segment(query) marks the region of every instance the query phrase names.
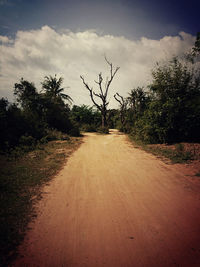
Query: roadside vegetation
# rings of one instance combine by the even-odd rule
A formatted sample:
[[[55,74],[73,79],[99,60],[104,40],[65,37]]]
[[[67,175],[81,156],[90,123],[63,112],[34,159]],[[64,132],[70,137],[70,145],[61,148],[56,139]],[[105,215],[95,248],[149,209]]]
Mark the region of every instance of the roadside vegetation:
[[[6,266],[10,261],[14,259],[17,254],[17,247],[23,239],[29,221],[35,218],[36,215],[34,205],[42,196],[42,186],[51,180],[54,175],[58,172],[66,161],[67,157],[78,147],[81,142],[81,138],[75,137],[70,137],[59,132],[54,133],[54,139],[60,139],[60,134],[63,140],[58,140],[50,141],[47,143],[38,145],[30,152],[13,151],[13,153],[6,155],[0,155],[0,167],[1,171],[0,176],[0,192],[1,196],[0,223],[1,227],[0,250],[0,266]]]
[[[198,143],[185,143],[165,144],[150,144],[144,143],[140,141],[136,141],[133,137],[129,135],[129,138],[135,148],[139,148],[145,150],[145,151],[161,158],[165,161],[170,161],[170,163],[189,163],[195,161],[200,161],[200,144]]]
[[[185,150],[183,143],[200,143],[200,137],[199,131],[200,127],[200,41],[200,34],[197,34],[195,45],[191,51],[181,57],[175,57],[171,60],[162,64],[157,64],[152,73],[152,83],[146,88],[138,87],[130,91],[128,97],[124,97],[116,93],[114,96],[119,105],[120,109],[118,124],[118,128],[122,131],[129,134],[132,140],[141,146],[146,150],[162,155],[169,158],[174,162],[183,162],[194,158],[192,151]],[[161,146],[155,144],[166,144]]]

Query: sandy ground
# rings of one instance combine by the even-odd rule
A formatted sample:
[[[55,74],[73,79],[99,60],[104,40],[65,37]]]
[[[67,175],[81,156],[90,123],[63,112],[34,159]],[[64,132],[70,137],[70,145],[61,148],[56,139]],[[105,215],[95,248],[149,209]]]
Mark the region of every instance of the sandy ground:
[[[87,134],[81,147],[73,154],[64,168],[60,173],[49,185],[44,187],[44,197],[38,204],[38,217],[31,225],[24,242],[20,248],[20,252],[24,256],[16,261],[14,266],[73,266],[95,267],[104,266],[114,267],[143,266],[200,266],[200,178],[191,175],[195,171],[186,166],[181,165],[169,165],[154,156],[132,146],[124,135],[113,130],[110,135]]]

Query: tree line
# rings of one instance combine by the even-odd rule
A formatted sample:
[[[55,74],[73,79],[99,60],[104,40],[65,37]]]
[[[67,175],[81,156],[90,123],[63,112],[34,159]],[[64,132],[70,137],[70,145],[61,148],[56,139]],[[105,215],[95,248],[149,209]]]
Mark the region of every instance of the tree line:
[[[91,86],[86,83],[84,77],[80,76],[86,89],[89,91],[91,100],[100,112],[102,119],[102,127],[105,132],[109,132],[107,128],[112,127],[119,128],[120,130],[130,134],[136,139],[149,143],[170,143],[186,141],[189,142],[200,142],[200,70],[199,66],[200,62],[200,33],[197,33],[196,40],[193,49],[180,57],[175,57],[164,64],[158,64],[152,72],[152,83],[146,87],[138,87],[131,90],[127,98],[117,93],[113,96],[119,104],[119,110],[108,110],[109,103],[107,99],[109,87],[120,67],[114,67],[105,56],[105,60],[108,64],[110,69],[110,74],[105,80],[99,72],[98,80],[94,82],[98,85],[98,93],[95,92]],[[98,98],[101,101],[97,103]]]
[[[14,94],[16,101],[10,104],[6,98],[0,98],[0,149],[3,151],[8,151],[19,145],[32,146],[39,142],[46,142],[55,138],[55,131],[69,135],[80,136],[80,130],[85,131],[97,131],[105,133],[109,132],[108,128],[117,128],[124,132],[131,134],[134,138],[149,143],[169,143],[186,141],[193,142],[200,142],[200,71],[199,67],[200,47],[200,33],[198,33],[194,47],[183,57],[175,57],[164,64],[158,64],[152,72],[152,83],[146,87],[138,87],[131,90],[126,98],[118,93],[113,96],[119,105],[119,109],[109,109],[108,95],[111,84],[120,67],[115,67],[105,56],[105,60],[109,68],[109,75],[105,78],[99,72],[98,79],[94,81],[98,86],[98,92],[94,91],[92,87],[88,84],[83,76],[80,76],[84,86],[88,91],[94,107],[72,105],[73,101],[71,97],[64,93],[65,88],[62,87],[63,81],[63,77],[51,76],[46,76],[41,84],[41,90],[39,91],[32,82],[22,79],[14,85]]]
[[[22,78],[19,83],[15,83],[14,88],[14,95],[16,99],[14,103],[9,103],[7,99],[3,98],[0,99],[0,151],[9,151],[18,146],[24,146],[28,149],[35,146],[38,142],[43,143],[57,138],[57,135],[62,133],[73,136],[80,136],[80,130],[92,131],[100,126],[100,115],[98,111],[91,107],[85,105],[79,106],[74,105],[71,109],[73,101],[71,97],[64,93],[64,88],[62,87],[63,79],[62,77],[59,78],[55,75],[54,77],[50,76],[46,76],[41,84],[42,90],[38,91],[34,84]]]
[[[198,33],[195,44],[192,50],[182,57],[175,57],[164,64],[157,64],[156,68],[152,71],[152,75],[153,79],[151,84],[146,88],[142,88],[140,87],[132,89],[127,97],[125,98],[117,93],[114,96],[120,107],[120,127],[122,131],[129,133],[136,139],[148,143],[171,143],[187,141],[188,142],[200,142],[200,70],[199,66],[200,44],[200,33]]]

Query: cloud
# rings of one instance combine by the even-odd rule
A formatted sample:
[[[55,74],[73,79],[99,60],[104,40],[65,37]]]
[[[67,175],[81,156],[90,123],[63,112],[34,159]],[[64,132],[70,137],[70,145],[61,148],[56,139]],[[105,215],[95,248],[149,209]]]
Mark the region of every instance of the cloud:
[[[0,36],[1,45],[0,50],[1,55],[0,62],[0,92],[2,96],[12,99],[13,89],[14,83],[19,81],[21,77],[30,81],[34,82],[39,90],[41,89],[41,82],[46,75],[52,75],[56,74],[64,77],[64,86],[69,87],[66,92],[73,98],[75,104],[85,104],[92,105],[87,91],[84,87],[79,75],[83,75],[88,84],[96,88],[94,81],[101,71],[105,78],[109,73],[109,68],[104,59],[104,55],[116,66],[120,66],[120,69],[112,83],[109,96],[111,100],[110,104],[116,106],[115,101],[112,96],[116,91],[125,96],[131,89],[138,86],[144,86],[151,82],[151,70],[158,61],[169,59],[174,55],[178,55],[187,51],[193,46],[195,39],[192,35],[182,32],[177,36],[166,36],[159,40],[152,40],[144,37],[136,41],[129,40],[124,37],[118,37],[110,35],[101,35],[93,30],[75,33],[68,30],[57,31],[45,25],[42,29],[27,31],[18,31],[15,38],[12,40],[5,36]]]
[[[14,42],[6,36],[1,36],[0,34],[0,42],[5,44],[8,43],[6,44],[11,43]]]

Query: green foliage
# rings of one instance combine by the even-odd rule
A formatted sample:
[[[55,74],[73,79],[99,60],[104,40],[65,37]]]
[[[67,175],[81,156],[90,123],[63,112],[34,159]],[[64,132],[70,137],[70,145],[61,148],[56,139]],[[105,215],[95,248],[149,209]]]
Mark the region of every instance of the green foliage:
[[[139,87],[135,88],[137,89],[132,89],[130,93],[129,92],[129,97],[127,98],[131,109],[136,118],[142,114],[146,108],[148,102],[148,98],[147,94],[144,89],[145,88]]]
[[[180,151],[176,149],[175,150],[164,148],[149,148],[146,150],[153,153],[153,154],[162,156],[166,158],[169,158],[172,162],[173,163],[184,163],[190,160],[192,160],[192,156],[190,152],[186,151]]]
[[[195,44],[192,50],[192,56],[194,57],[200,54],[200,32],[198,32],[196,36],[196,39]]]
[[[11,104],[4,98],[0,99],[0,125],[1,129],[0,136],[0,147],[1,151],[6,151],[13,150],[14,147],[19,146],[23,147],[27,151],[29,146],[30,150],[40,140],[45,143],[48,139],[48,133],[49,129],[54,129],[66,133],[78,135],[79,130],[70,117],[70,109],[69,105],[65,103],[65,100],[72,101],[72,99],[67,95],[63,93],[64,88],[61,88],[63,78],[58,79],[55,74],[55,77],[50,76],[45,78],[42,83],[43,91],[39,93],[34,84],[22,78],[19,83],[15,83],[14,88],[14,93],[17,103]]]
[[[44,81],[42,83],[42,87],[45,91],[46,92],[46,96],[52,99],[56,99],[60,98],[61,99],[66,100],[71,103],[73,101],[71,97],[68,95],[63,93],[63,92],[65,88],[61,88],[62,82],[63,84],[63,79],[62,77],[58,78],[57,79],[56,74],[53,78],[50,74],[50,76],[45,76]]]
[[[21,105],[23,109],[28,110],[33,110],[37,109],[39,97],[39,94],[38,94],[34,84],[27,81],[22,78],[21,77],[20,83],[15,83],[14,88],[14,95],[16,96],[17,102]]]
[[[80,129],[82,130],[80,131],[87,132],[96,132],[97,130],[96,126],[93,124],[83,124]]]
[[[142,114],[138,113],[134,116],[135,120],[133,124],[132,135],[136,138],[148,143],[171,143],[185,141],[190,141],[199,142],[200,140],[199,132],[200,126],[200,74],[199,70],[195,72],[194,71],[189,64],[183,63],[176,58],[175,58],[167,64],[162,66],[158,65],[156,69],[153,72],[153,82],[149,87],[151,94],[149,95],[149,99]]]
[[[30,146],[34,146],[36,142],[36,140],[31,136],[21,136],[19,140],[19,144],[21,145]]]
[[[119,115],[120,117],[120,111],[116,109],[111,109],[110,111],[109,109],[108,116],[108,128],[113,129],[117,128],[118,129],[120,128],[119,123],[120,125]]]
[[[55,129],[48,129],[47,131],[47,135],[43,137],[40,141],[43,143],[44,141],[44,144],[46,139],[46,141],[61,140],[68,140],[71,138],[66,134],[65,134],[62,132]]]
[[[158,64],[152,72],[153,79],[152,83],[148,87],[148,93],[142,88],[138,88],[131,90],[127,99],[129,100],[129,108],[126,115],[126,123],[124,128],[118,121],[118,128],[126,132],[131,133],[135,140],[140,140],[145,143],[172,143],[185,141],[188,142],[200,142],[200,137],[199,133],[200,125],[200,70],[198,67],[199,62],[200,40],[200,33],[197,33],[196,41],[192,51],[187,54],[185,58],[180,59],[176,57],[162,65]]]
[[[169,145],[151,144],[145,143],[139,139],[140,140],[135,140],[135,138],[131,135],[129,135],[130,140],[134,143],[135,147],[139,147],[148,152],[160,157],[160,156],[165,159],[171,159],[169,160],[173,163],[185,163],[189,161],[194,159],[195,157],[194,153],[191,152],[194,152],[190,150],[186,150],[183,144],[179,143],[178,143],[174,145]]]
[[[97,132],[103,134],[109,134],[109,128],[104,126],[105,127],[101,126],[97,128]]]
[[[76,137],[80,137],[81,136],[80,131],[80,129],[78,125],[74,124],[70,131],[69,130],[69,135]]]
[[[25,129],[27,126],[27,122],[21,110],[14,104],[9,104],[8,101],[3,98],[1,99],[0,100],[0,127],[1,131],[0,132],[0,150],[3,151],[7,150],[10,148],[15,146],[19,143],[19,139],[21,135],[25,134]]]
[[[81,105],[81,106],[74,105],[72,108],[70,117],[82,131],[90,131],[88,132],[95,131],[101,124],[101,116],[100,112],[93,108],[94,107],[89,107],[85,105]]]

